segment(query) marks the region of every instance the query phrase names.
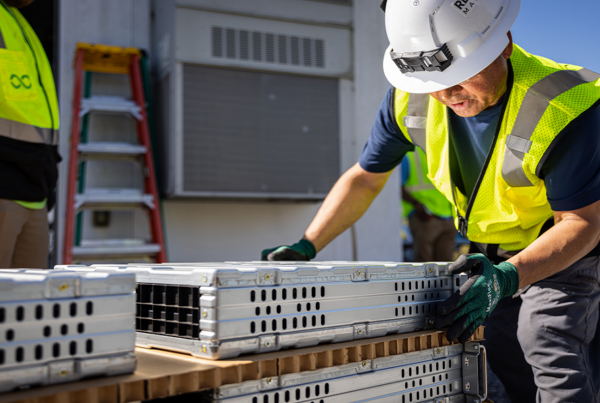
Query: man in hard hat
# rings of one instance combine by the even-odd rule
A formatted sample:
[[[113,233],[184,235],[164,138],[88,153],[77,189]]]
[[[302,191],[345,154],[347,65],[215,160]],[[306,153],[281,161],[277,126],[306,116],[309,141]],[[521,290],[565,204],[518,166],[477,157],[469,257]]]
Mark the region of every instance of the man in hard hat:
[[[404,218],[408,220],[412,240],[413,262],[452,261],[456,240],[456,232],[452,219],[452,206],[442,193],[438,191],[427,177],[428,170],[425,153],[419,148],[415,148],[414,152],[407,153],[401,164],[402,180],[402,210]]]
[[[472,242],[472,249],[481,253],[461,256],[451,267],[451,273],[468,272],[471,277],[460,290],[439,306],[436,327],[448,327],[448,339],[464,342],[489,315],[485,323],[490,364],[515,402],[600,402],[600,334],[598,330],[600,295],[600,174],[600,108],[600,75],[577,66],[561,64],[530,54],[513,43],[509,30],[519,14],[520,0],[388,0],[385,6],[386,29],[390,44],[384,55],[384,73],[393,86],[382,103],[370,138],[358,163],[338,180],[299,243],[262,252],[266,259],[310,259],[364,213],[404,154],[417,146],[426,152],[430,179],[453,205],[455,227]],[[528,374],[532,367],[536,385]]]
[[[47,204],[53,196],[57,178],[57,165],[60,160],[57,150],[59,119],[56,93],[51,68],[43,48],[33,30],[17,9],[30,4],[34,0],[0,0],[0,268],[47,268],[49,233],[47,213]]]

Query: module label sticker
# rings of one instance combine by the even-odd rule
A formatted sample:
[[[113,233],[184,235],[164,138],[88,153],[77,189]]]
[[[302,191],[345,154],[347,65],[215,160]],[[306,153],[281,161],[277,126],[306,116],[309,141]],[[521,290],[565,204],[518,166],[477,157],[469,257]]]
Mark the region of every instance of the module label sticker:
[[[473,10],[480,0],[456,0],[452,2],[452,7],[459,12],[465,17],[468,17],[469,13]]]

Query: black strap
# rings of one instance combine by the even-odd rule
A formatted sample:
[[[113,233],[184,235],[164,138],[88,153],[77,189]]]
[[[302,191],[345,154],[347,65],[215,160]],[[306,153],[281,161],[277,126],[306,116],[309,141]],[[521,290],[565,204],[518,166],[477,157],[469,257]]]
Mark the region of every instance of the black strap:
[[[385,12],[386,10],[387,0],[383,0],[380,5],[380,8]]]

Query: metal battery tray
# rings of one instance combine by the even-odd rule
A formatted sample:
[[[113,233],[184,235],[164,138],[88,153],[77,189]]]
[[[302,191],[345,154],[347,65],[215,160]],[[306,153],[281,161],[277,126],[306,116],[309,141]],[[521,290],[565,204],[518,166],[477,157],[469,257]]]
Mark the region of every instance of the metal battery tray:
[[[76,266],[56,266],[60,270],[69,270],[135,273],[137,277],[136,312],[137,346],[155,347],[187,352],[203,358],[214,359],[230,358],[249,353],[258,353],[366,338],[377,337],[392,333],[404,333],[426,328],[439,303],[451,295],[467,278],[448,274],[448,263],[411,264],[388,262],[226,262],[211,263],[145,265],[141,264]]]
[[[20,387],[51,384],[75,380],[91,376],[122,374],[135,371],[136,362],[133,353],[135,346],[134,316],[135,310],[135,276],[129,273],[89,273],[24,269],[0,269],[0,393]]]
[[[485,365],[485,349],[477,342],[469,342],[464,345],[453,345],[388,357],[375,359],[318,370],[278,376],[221,387],[199,394],[201,403],[276,403],[291,402],[298,403],[405,402],[466,403],[484,402],[487,396]]]

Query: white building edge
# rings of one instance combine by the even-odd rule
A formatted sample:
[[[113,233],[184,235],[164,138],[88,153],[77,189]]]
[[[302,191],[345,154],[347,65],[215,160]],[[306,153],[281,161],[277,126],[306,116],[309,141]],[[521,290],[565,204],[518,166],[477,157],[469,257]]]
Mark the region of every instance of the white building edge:
[[[299,76],[325,76],[337,80],[339,113],[339,170],[340,174],[357,162],[368,136],[379,105],[389,86],[382,72],[382,56],[387,44],[384,27],[384,15],[377,0],[331,1],[305,0],[147,0],[60,0],[58,4],[57,76],[59,103],[61,108],[60,149],[63,161],[60,165],[57,212],[58,232],[57,243],[58,263],[62,262],[64,222],[73,86],[73,60],[76,42],[84,42],[137,47],[149,51],[154,77],[159,76],[163,68],[181,69],[182,63],[217,67],[279,72]],[[259,259],[261,249],[297,242],[319,208],[320,201],[278,198],[200,197],[184,196],[164,199],[163,204],[168,257],[171,262],[191,262]],[[240,60],[209,61],[201,40],[193,36],[210,32],[208,24],[225,28],[261,29],[281,34],[321,37],[325,39],[325,60],[332,62],[317,73],[307,72],[296,66],[265,67]],[[402,249],[400,236],[399,179],[396,169],[384,189],[367,212],[357,223],[318,254],[317,260],[335,260],[402,261]],[[96,237],[140,238],[145,236],[145,220],[142,214],[114,213],[109,227],[97,228],[92,225],[91,215],[84,216],[84,230]],[[112,163],[109,168],[88,167],[88,186],[111,186],[105,181],[112,175],[122,182],[116,186],[140,186],[140,182],[130,167]],[[90,120],[90,132],[109,133],[108,138],[116,133],[134,132],[131,123],[121,120]],[[158,34],[157,21],[165,17],[156,13],[165,6],[175,10],[174,38]],[[174,90],[173,112],[179,113],[182,94]],[[174,123],[168,136],[184,136],[182,125]],[[115,87],[118,81],[104,80],[104,88]],[[191,33],[183,39],[181,32]],[[330,43],[341,43],[335,49]]]

